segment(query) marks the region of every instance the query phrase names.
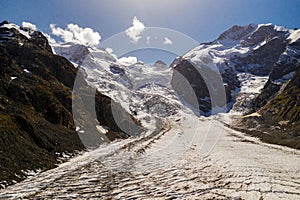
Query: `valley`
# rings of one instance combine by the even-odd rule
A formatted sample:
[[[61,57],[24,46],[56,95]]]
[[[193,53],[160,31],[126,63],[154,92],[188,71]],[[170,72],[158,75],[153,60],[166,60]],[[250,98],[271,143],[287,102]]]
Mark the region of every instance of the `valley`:
[[[290,30],[268,24],[239,26],[234,26],[222,34],[213,42],[202,44],[175,59],[169,68],[162,60],[151,66],[139,61],[132,63],[124,63],[117,56],[105,49],[70,43],[50,43],[43,37],[39,39],[44,42],[42,46],[33,38],[34,32],[30,32],[29,39],[24,37],[19,27],[5,23],[2,28],[1,45],[3,55],[14,55],[13,47],[20,51],[24,48],[33,48],[33,58],[27,57],[27,73],[22,66],[24,58],[16,59],[13,64],[7,61],[2,86],[5,95],[14,100],[14,96],[9,96],[9,78],[23,91],[18,97],[17,105],[23,103],[37,115],[44,117],[48,124],[60,130],[61,126],[68,122],[72,136],[81,143],[76,145],[77,155],[49,170],[39,170],[34,174],[28,174],[26,179],[18,183],[3,185],[0,191],[0,199],[175,199],[299,199],[300,195],[300,153],[299,149],[262,142],[259,136],[254,137],[236,129],[244,127],[236,121],[251,119],[249,123],[259,130],[269,111],[273,110],[271,117],[276,117],[275,125],[282,129],[280,122],[284,121],[291,126],[296,127],[299,119],[299,52],[299,35],[294,37],[295,30]],[[36,79],[41,82],[48,92],[52,94],[51,84],[64,89],[63,97],[58,95],[50,98],[51,102],[63,104],[62,108],[70,116],[73,111],[73,120],[61,120],[57,122],[45,111],[28,100],[24,103],[21,95],[32,94],[21,85]],[[87,115],[85,111],[74,106],[77,97],[88,111],[95,110],[95,115]],[[46,58],[38,61],[39,66],[32,63],[41,51]],[[81,97],[76,93],[78,77],[83,86],[77,87],[85,94]],[[6,102],[1,111],[7,113],[14,109]],[[290,113],[278,112],[280,107],[288,105]],[[42,149],[42,152],[54,159],[53,151]],[[67,73],[72,72],[68,83],[64,83],[66,77],[60,71]],[[64,64],[51,65],[43,64],[57,60]],[[18,112],[23,112],[23,107],[15,107]],[[21,74],[25,74],[25,78],[18,82]],[[221,101],[214,101],[214,97],[222,97]],[[279,97],[284,98],[284,105],[278,100]],[[29,137],[30,145],[36,145]],[[42,64],[47,73],[40,69]],[[273,132],[265,132],[272,137]],[[294,36],[291,41],[289,34]],[[294,138],[300,137],[295,133]],[[54,112],[60,117],[60,113]]]

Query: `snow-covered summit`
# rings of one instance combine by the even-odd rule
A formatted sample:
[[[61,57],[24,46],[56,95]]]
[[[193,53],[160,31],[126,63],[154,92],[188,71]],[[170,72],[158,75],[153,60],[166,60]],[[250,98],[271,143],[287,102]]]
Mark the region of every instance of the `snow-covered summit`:
[[[211,67],[216,66],[219,70],[223,71],[224,68],[233,67],[238,67],[240,71],[243,67],[244,70],[253,70],[250,68],[255,68],[259,65],[260,67],[268,63],[263,57],[264,49],[268,49],[269,55],[273,53],[269,51],[270,48],[274,48],[274,52],[279,48],[280,50],[279,55],[272,55],[273,59],[277,61],[279,56],[285,49],[286,44],[289,36],[290,36],[290,32],[288,29],[270,24],[260,24],[258,25],[252,24],[244,26],[234,26],[223,33],[215,40],[213,42],[201,44],[184,55],[183,58],[191,61],[196,64],[211,63]],[[265,74],[270,72],[270,68],[267,72],[261,72]],[[248,56],[250,60],[246,60]],[[262,58],[257,58],[261,56]]]

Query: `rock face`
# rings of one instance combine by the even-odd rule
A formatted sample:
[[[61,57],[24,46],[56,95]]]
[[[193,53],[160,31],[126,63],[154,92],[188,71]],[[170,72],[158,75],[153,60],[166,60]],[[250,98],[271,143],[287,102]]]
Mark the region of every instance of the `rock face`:
[[[279,58],[278,60],[273,67],[271,72],[270,73],[269,79],[267,83],[263,89],[260,95],[255,99],[254,104],[255,109],[258,109],[262,107],[271,99],[275,96],[282,86],[284,86],[293,76],[295,72],[297,66],[299,65],[300,61],[300,43],[299,39],[296,39],[290,43],[284,52]],[[296,32],[295,30],[291,33]]]
[[[215,86],[209,86],[215,79],[210,78],[212,75],[208,71],[215,71],[215,77],[218,73],[225,85],[221,91],[225,90],[226,97],[228,102],[232,100],[231,92],[239,87],[239,82],[237,78],[237,73],[245,72],[261,76],[265,76],[271,73],[270,78],[278,79],[295,71],[295,63],[298,63],[299,50],[294,50],[299,48],[295,41],[295,36],[292,37],[294,31],[269,24],[258,25],[250,24],[245,26],[234,26],[220,35],[215,41],[201,44],[182,56],[176,59],[172,64],[174,71],[172,79],[172,86],[180,96],[185,96],[184,88],[183,90],[178,81],[180,76],[184,76],[193,89],[200,105],[195,107],[206,113],[210,111],[212,107],[210,92],[216,89]],[[268,82],[267,90],[272,91],[279,91],[279,87]],[[268,99],[266,93],[262,99],[258,100],[258,104]],[[293,59],[296,62],[288,62]]]
[[[263,107],[255,108],[258,115],[248,116],[238,121],[238,125],[235,127],[241,127],[249,134],[259,138],[265,142],[282,145],[298,149],[300,149],[300,80],[300,66],[298,65],[294,74],[291,79],[287,82],[282,84],[282,86],[276,85],[278,87],[274,89],[269,85],[274,84],[269,80],[259,97],[259,99],[263,99],[263,95],[267,95],[269,97],[267,101],[264,101]]]
[[[274,65],[278,60],[280,56],[285,50],[288,44],[287,38],[288,30],[280,28],[276,28],[276,26],[270,25],[259,25],[256,30],[253,31],[249,37],[241,39],[241,45],[245,48],[249,48],[251,49],[247,56],[243,57],[244,56],[237,56],[231,60],[235,65],[236,70],[244,72],[249,72],[256,75],[268,75],[272,69]]]
[[[272,115],[278,116],[282,120],[286,120],[290,123],[300,122],[300,66],[298,66],[297,69],[292,78],[284,87],[282,87],[278,94],[262,108],[261,112],[264,114],[270,113]]]
[[[25,170],[48,169],[54,167],[57,162],[57,155],[63,152],[71,152],[84,149],[84,146],[75,130],[75,126],[72,113],[72,91],[76,75],[78,70],[65,58],[53,54],[46,38],[39,32],[22,28],[8,22],[2,22],[0,28],[0,147],[1,171],[0,180],[3,185],[11,184],[12,180],[21,181],[25,176]],[[103,95],[86,84],[83,77],[79,76],[78,80],[82,83],[80,90],[93,91],[95,103],[97,118],[101,125],[106,126],[108,130],[108,138],[113,139],[117,137],[126,137],[128,133],[123,133],[114,121],[110,108],[114,102],[108,97]],[[138,123],[120,106],[116,105],[117,109],[128,123]],[[82,121],[83,125],[95,120],[88,117]],[[88,97],[83,95],[81,99]],[[87,95],[92,93],[87,92]]]
[[[270,74],[269,79],[267,83],[263,89],[260,95],[255,99],[254,104],[254,109],[257,110],[263,114],[270,114],[278,117],[282,120],[287,120],[291,122],[291,123],[300,121],[299,115],[300,93],[299,86],[300,76],[299,72],[300,68],[299,64],[300,58],[300,40],[298,40],[289,45],[289,46],[285,52],[274,66]]]
[[[223,74],[220,75],[218,72],[205,65],[201,65],[200,69],[196,69],[200,66],[191,62],[191,61],[180,58],[177,58],[171,65],[173,68],[173,74],[171,84],[181,98],[185,102],[194,109],[196,109],[196,115],[198,109],[200,110],[199,114],[203,114],[205,115],[210,112],[213,106],[211,99],[211,95],[215,95],[218,99],[218,94],[212,94],[215,93],[219,93],[225,100],[214,106],[224,107],[227,102],[231,101],[231,90],[238,86],[239,82],[238,82],[237,78],[231,69],[226,69]],[[222,83],[224,79],[226,82]],[[184,85],[183,82],[187,82]]]

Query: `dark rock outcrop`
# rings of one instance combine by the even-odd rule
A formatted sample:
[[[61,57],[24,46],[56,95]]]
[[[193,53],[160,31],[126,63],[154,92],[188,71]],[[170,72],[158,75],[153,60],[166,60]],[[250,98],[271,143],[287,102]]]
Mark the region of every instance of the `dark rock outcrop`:
[[[298,40],[294,42],[288,45],[288,46],[284,53],[279,57],[278,61],[273,67],[270,73],[268,82],[267,83],[259,95],[254,101],[254,109],[257,109],[256,110],[261,108],[278,93],[282,86],[284,86],[292,77],[295,71],[297,66],[299,65],[300,55],[300,41]]]
[[[290,123],[293,123],[300,122],[300,66],[298,66],[296,71],[294,75],[290,81],[270,100],[262,107],[259,111],[263,116],[269,114],[270,114],[275,117],[279,117],[279,120],[286,120]]]
[[[178,58],[170,65],[173,69],[173,73],[171,83],[172,86],[177,93],[182,99],[185,102],[194,109],[207,114],[215,106],[221,107],[225,107],[227,102],[231,101],[231,91],[240,84],[235,74],[232,69],[227,69],[221,74],[211,69],[205,65],[198,66],[190,61],[186,60],[182,58]],[[216,96],[215,100],[220,101],[212,103],[211,100],[211,96]],[[187,82],[186,85],[182,83]]]
[[[22,170],[48,169],[54,167],[57,162],[56,157],[56,153],[69,152],[73,152],[84,148],[76,132],[71,112],[71,98],[72,80],[73,82],[77,71],[67,60],[61,57],[53,55],[46,39],[38,32],[34,33],[34,37],[29,39],[24,36],[15,29],[4,28],[0,27],[0,40],[5,41],[0,43],[0,131],[1,173],[0,180],[6,180],[9,185],[13,179],[17,181],[22,180],[25,176]]]

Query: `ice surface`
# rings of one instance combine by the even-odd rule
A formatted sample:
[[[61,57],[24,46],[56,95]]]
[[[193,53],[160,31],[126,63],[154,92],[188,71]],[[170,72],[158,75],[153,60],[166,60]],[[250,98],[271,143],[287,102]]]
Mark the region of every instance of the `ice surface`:
[[[300,151],[276,145],[265,144],[257,139],[225,127],[222,121],[230,114],[220,114],[216,116],[198,118],[190,112],[181,112],[168,119],[165,129],[155,136],[147,139],[129,139],[104,145],[97,149],[71,159],[57,168],[38,174],[23,181],[0,191],[0,197],[5,199],[30,198],[44,199],[55,198],[101,198],[108,197],[113,199],[140,198],[145,199],[162,198],[169,197],[183,199],[207,199],[216,198],[239,199],[299,199],[300,178],[299,173]]]

